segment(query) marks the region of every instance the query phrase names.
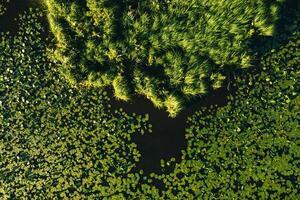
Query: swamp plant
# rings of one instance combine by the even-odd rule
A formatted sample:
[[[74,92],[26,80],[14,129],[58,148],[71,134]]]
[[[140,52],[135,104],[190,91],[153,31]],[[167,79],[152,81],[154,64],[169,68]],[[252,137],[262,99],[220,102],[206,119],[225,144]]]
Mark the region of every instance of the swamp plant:
[[[234,68],[247,68],[252,65],[252,59],[256,56],[251,50],[251,39],[255,37],[264,37],[273,35],[280,5],[285,0],[262,1],[218,0],[204,1],[200,0],[184,1],[180,0],[162,1],[157,0],[149,1],[131,1],[125,0],[115,1],[101,0],[75,1],[45,0],[48,10],[48,16],[51,30],[56,38],[56,45],[51,56],[61,64],[60,71],[73,84],[83,84],[91,86],[113,86],[116,98],[128,101],[133,94],[137,93],[145,96],[153,102],[155,106],[166,108],[172,117],[176,116],[186,101],[193,97],[206,94],[210,89],[217,89],[221,87],[225,77],[223,73],[228,65]],[[170,106],[170,98],[175,96],[181,98],[172,98],[174,106]]]

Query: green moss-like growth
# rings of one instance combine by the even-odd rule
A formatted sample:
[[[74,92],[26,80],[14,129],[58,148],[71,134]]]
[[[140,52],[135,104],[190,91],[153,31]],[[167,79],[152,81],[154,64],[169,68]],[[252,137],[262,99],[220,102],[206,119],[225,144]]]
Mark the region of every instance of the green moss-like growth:
[[[70,80],[74,80],[78,83],[86,82],[90,73],[96,73],[98,78],[88,82],[92,84],[120,86],[112,81],[121,74],[125,74],[133,93],[143,94],[152,101],[158,107],[167,107],[162,102],[167,101],[169,95],[175,93],[181,96],[183,102],[191,97],[205,94],[208,88],[220,88],[223,80],[222,75],[214,76],[220,73],[225,65],[234,65],[237,69],[251,66],[252,53],[250,47],[250,40],[254,35],[271,36],[274,31],[274,23],[277,19],[278,9],[283,0],[267,1],[254,0],[250,2],[237,0],[229,1],[221,0],[204,1],[200,0],[184,1],[178,0],[166,1],[136,1],[120,0],[116,1],[98,0],[79,1],[45,0],[49,12],[48,17],[51,29],[56,39],[56,46],[53,58],[61,63],[61,72],[73,76]],[[148,83],[144,85],[137,85],[145,79],[151,79],[152,83]],[[181,109],[171,111],[170,106],[167,110],[174,116]],[[126,95],[115,94],[117,97],[129,99],[126,89]],[[103,79],[107,80],[107,73],[112,77],[104,84]],[[142,73],[135,73],[138,69]],[[116,92],[121,91],[115,87]],[[213,79],[212,85],[210,79]]]

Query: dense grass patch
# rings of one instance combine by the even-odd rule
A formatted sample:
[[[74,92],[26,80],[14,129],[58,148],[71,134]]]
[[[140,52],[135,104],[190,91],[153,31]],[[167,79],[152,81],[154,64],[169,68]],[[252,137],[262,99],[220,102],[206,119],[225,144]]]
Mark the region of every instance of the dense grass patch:
[[[160,108],[166,108],[172,118],[182,109],[185,102],[192,97],[206,94],[208,90],[220,88],[225,77],[222,73],[228,65],[238,68],[248,68],[255,55],[251,50],[251,41],[252,37],[272,36],[278,15],[278,11],[283,0],[271,1],[242,1],[238,0],[230,1],[213,0],[209,1],[195,0],[186,2],[177,0],[167,1],[130,1],[124,0],[112,1],[104,0],[72,1],[46,0],[50,25],[57,43],[52,55],[55,60],[61,63],[61,71],[71,83],[80,83],[91,86],[103,86],[112,85],[117,98],[128,101],[133,93],[144,95]]]

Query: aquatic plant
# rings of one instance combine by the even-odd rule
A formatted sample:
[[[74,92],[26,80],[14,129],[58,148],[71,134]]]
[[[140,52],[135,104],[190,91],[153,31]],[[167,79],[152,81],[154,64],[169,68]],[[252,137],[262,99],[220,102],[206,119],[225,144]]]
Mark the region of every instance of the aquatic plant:
[[[214,107],[199,111],[188,119],[188,124],[186,136],[188,143],[187,149],[183,151],[181,163],[176,163],[169,161],[164,161],[162,166],[172,173],[159,175],[153,174],[154,179],[164,182],[163,199],[298,199],[300,191],[300,175],[299,171],[300,147],[300,93],[300,64],[299,60],[300,40],[300,32],[295,32],[288,40],[287,44],[282,46],[278,50],[274,49],[262,58],[262,71],[253,75],[245,74],[238,77],[236,83],[239,88],[236,94],[231,96],[228,105],[220,108]]]
[[[132,172],[141,155],[136,146],[131,140],[132,134],[147,133],[151,128],[147,122],[146,116],[136,115],[128,115],[120,110],[112,110],[109,106],[109,98],[105,91],[100,89],[90,89],[71,87],[59,76],[54,64],[49,61],[46,54],[46,46],[49,41],[45,39],[44,30],[39,20],[43,12],[31,10],[18,18],[19,30],[14,37],[7,33],[0,34],[0,151],[0,199],[17,199],[28,198],[32,199],[57,198],[66,198],[75,199],[88,197],[93,198],[111,198],[124,199],[126,195],[134,193],[139,181],[141,174]]]
[[[47,54],[49,39],[45,37],[43,26],[39,19],[43,14],[39,10],[31,10],[18,18],[19,26],[15,37],[8,33],[1,33],[0,40],[0,199],[169,199],[298,199],[300,191],[299,179],[300,142],[299,138],[300,125],[300,67],[299,58],[300,38],[298,17],[283,33],[290,32],[288,38],[283,38],[281,33],[267,46],[280,42],[263,57],[258,67],[236,76],[236,86],[239,90],[229,97],[228,105],[221,107],[204,108],[189,117],[186,131],[187,149],[182,152],[182,159],[176,163],[174,159],[161,161],[162,167],[161,173],[152,173],[148,176],[135,167],[141,156],[135,143],[131,139],[132,135],[151,132],[151,126],[148,122],[149,115],[126,114],[123,110],[115,110],[110,107],[108,94],[100,87],[109,82],[119,84],[120,97],[128,95],[122,91],[123,85],[130,84],[121,78],[115,80],[113,75],[108,73],[100,77],[93,73],[80,85],[69,85],[57,70],[57,65],[49,60]],[[169,105],[170,110],[180,109],[181,96],[176,93],[169,94],[165,100],[163,93],[155,93],[161,83],[141,69],[134,69],[133,73],[142,73],[145,79],[132,79],[143,94],[163,105]],[[223,79],[222,74],[214,73],[207,77],[209,81]],[[206,90],[206,85],[194,85],[200,90]],[[176,85],[180,81],[174,76],[172,80]],[[192,75],[184,81],[188,82],[194,79]],[[91,87],[95,82],[100,88]],[[116,59],[113,50],[110,57]],[[72,75],[65,75],[71,79]]]
[[[72,83],[81,83],[88,80],[91,86],[103,86],[112,85],[115,89],[115,96],[119,99],[129,100],[131,95],[135,93],[144,95],[158,107],[167,109],[172,118],[182,109],[177,109],[192,97],[206,94],[208,90],[220,88],[225,78],[222,73],[228,65],[238,68],[248,68],[255,53],[251,51],[251,38],[261,36],[272,36],[278,16],[278,10],[284,0],[266,1],[257,0],[249,2],[237,0],[230,1],[222,0],[214,0],[210,1],[194,0],[187,2],[177,0],[167,1],[110,1],[104,0],[74,1],[46,0],[45,3],[48,9],[48,17],[51,29],[56,39],[56,46],[52,58],[61,64],[60,71],[68,76]],[[178,106],[170,108],[168,98],[175,93],[180,96],[181,101],[177,101]],[[97,74],[93,80],[89,79],[91,74]],[[115,84],[120,78],[124,84]],[[144,79],[150,79],[152,83],[145,83]]]
[[[0,0],[0,16],[4,14],[6,12],[7,6],[10,1],[11,0]]]

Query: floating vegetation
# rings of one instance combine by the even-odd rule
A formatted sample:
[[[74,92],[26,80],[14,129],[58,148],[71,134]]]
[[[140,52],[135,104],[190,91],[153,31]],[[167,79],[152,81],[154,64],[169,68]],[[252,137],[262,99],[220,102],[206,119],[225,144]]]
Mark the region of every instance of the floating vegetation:
[[[165,168],[173,170],[169,175],[152,175],[164,182],[166,190],[163,191],[163,199],[298,199],[300,192],[300,174],[299,170],[300,150],[300,140],[299,136],[300,130],[300,62],[299,58],[300,44],[300,31],[290,37],[286,45],[265,55],[262,61],[262,73],[255,75],[246,75],[239,77],[236,84],[240,88],[235,95],[230,97],[229,105],[221,108],[214,108],[204,111],[210,115],[204,116],[203,111],[199,111],[189,118],[186,137],[188,141],[188,145],[182,156],[182,161],[178,164],[164,164]]]
[[[10,1],[11,0],[0,0],[0,16],[4,14],[6,12],[7,6]]]
[[[258,66],[235,76],[235,87],[239,88],[236,93],[230,96],[228,104],[223,107],[204,108],[188,118],[186,132],[187,148],[183,150],[181,160],[161,160],[161,171],[145,175],[142,169],[135,168],[142,156],[138,150],[139,146],[132,141],[132,135],[151,132],[152,126],[149,122],[150,115],[128,114],[122,110],[114,110],[111,106],[107,92],[101,86],[113,84],[116,97],[125,100],[130,100],[131,91],[124,87],[128,84],[132,90],[131,82],[119,72],[115,74],[110,72],[100,76],[95,72],[87,74],[87,79],[82,81],[80,85],[74,83],[78,81],[72,74],[58,72],[64,67],[48,59],[52,38],[47,38],[40,19],[45,15],[39,10],[31,9],[18,18],[19,25],[17,34],[1,33],[0,40],[0,199],[168,199],[299,199],[300,189],[300,174],[299,170],[300,150],[300,94],[300,70],[299,53],[300,45],[299,18],[292,20],[291,25],[280,30],[283,34],[279,34],[269,43],[261,46],[275,47],[263,56]],[[153,84],[154,76],[140,68],[133,68],[132,74],[143,74],[131,77],[142,94],[157,101],[157,107],[165,107],[174,117],[181,109],[183,98],[178,91],[160,94],[156,93],[165,83]],[[193,72],[181,80],[192,85],[183,88],[186,94],[204,93],[209,87],[206,82],[194,82]],[[206,77],[213,87],[219,88],[224,77],[223,73],[215,72]],[[106,56],[112,60],[118,60],[118,51],[111,47]],[[149,5],[156,5],[153,9],[167,9],[166,5],[161,8],[156,6],[163,4],[155,2]],[[96,1],[88,0],[90,6],[98,10]],[[100,13],[102,17],[111,16],[103,9]],[[180,83],[175,78],[169,81],[176,85]],[[146,17],[139,16],[138,20],[147,21]],[[268,30],[259,29],[263,35]],[[294,11],[299,15],[300,6]],[[76,9],[76,4],[72,4],[72,9]],[[74,84],[66,84],[73,79]],[[90,15],[99,15],[91,11]],[[101,19],[93,23],[102,23]],[[175,1],[179,5],[186,4]],[[155,61],[149,57],[150,63]]]
[[[46,52],[46,42],[43,38],[43,28],[38,20],[42,13],[35,10],[31,10],[19,17],[19,32],[13,37],[8,34],[1,34],[0,65],[0,159],[0,199],[23,198],[62,198],[107,197],[129,190],[133,191],[139,181],[139,174],[132,173],[132,169],[139,160],[140,154],[137,149],[137,145],[131,142],[131,135],[147,132],[151,129],[147,122],[146,116],[130,116],[119,110],[112,113],[108,107],[109,99],[105,91],[96,89],[87,90],[68,86],[56,71],[54,64],[47,59]]]
[[[284,0],[268,2],[257,0],[249,2],[237,0],[231,1],[221,0],[204,1],[200,0],[186,1],[173,0],[169,1],[111,1],[103,0],[75,1],[45,0],[49,12],[48,16],[51,29],[56,39],[56,46],[52,56],[55,60],[60,62],[62,66],[60,71],[68,76],[72,84],[85,82],[87,79],[91,85],[101,86],[112,85],[115,89],[117,99],[129,100],[131,92],[147,96],[158,108],[166,108],[171,117],[175,117],[181,109],[186,101],[193,97],[206,94],[208,88],[217,89],[221,87],[225,77],[221,73],[229,65],[239,68],[246,68],[251,66],[251,60],[255,56],[251,49],[251,38],[259,36],[272,36],[278,16],[279,7]],[[170,106],[170,98],[174,93],[182,99],[176,102],[177,106]],[[90,74],[97,74],[96,78],[89,80]],[[120,84],[116,84],[116,80],[123,80]]]

